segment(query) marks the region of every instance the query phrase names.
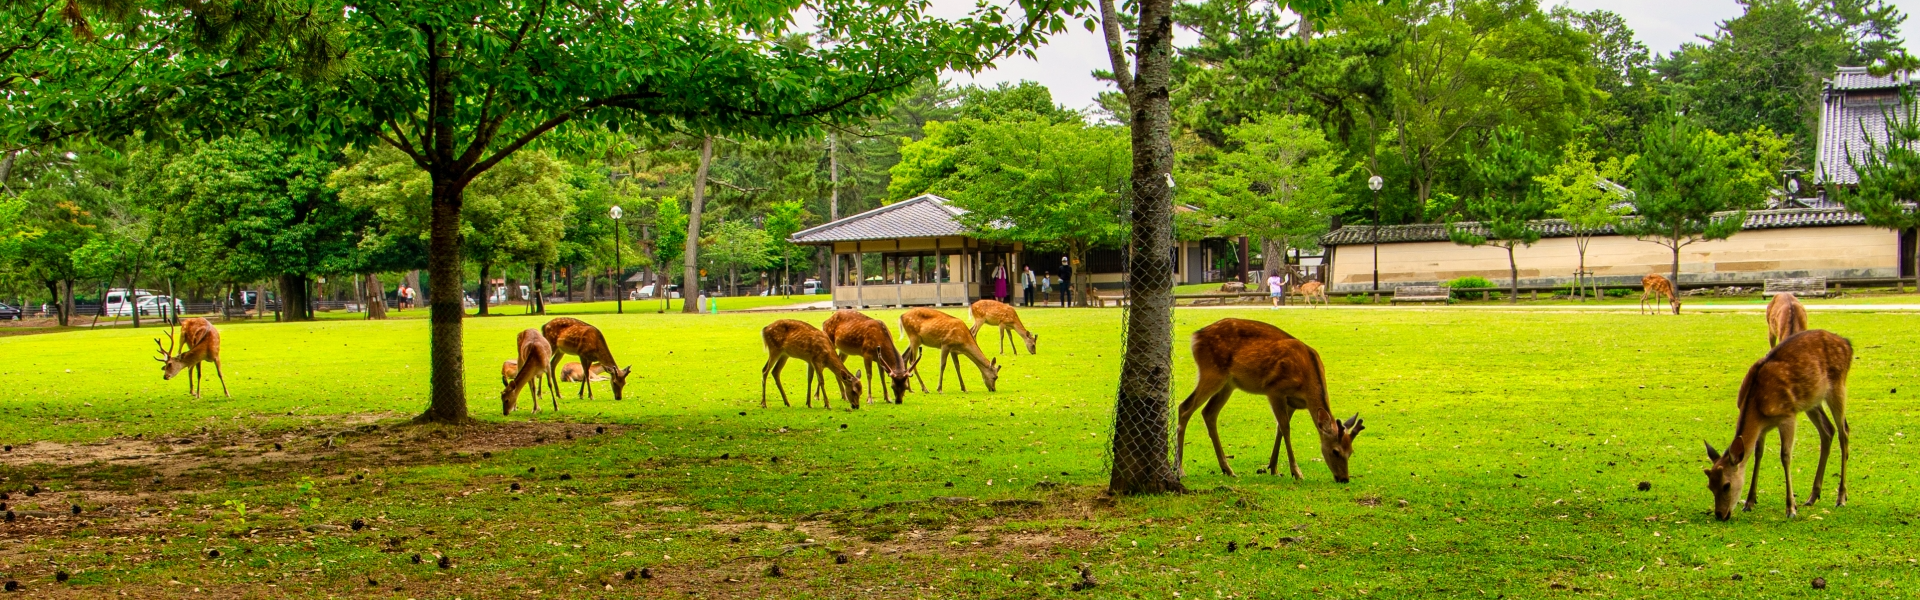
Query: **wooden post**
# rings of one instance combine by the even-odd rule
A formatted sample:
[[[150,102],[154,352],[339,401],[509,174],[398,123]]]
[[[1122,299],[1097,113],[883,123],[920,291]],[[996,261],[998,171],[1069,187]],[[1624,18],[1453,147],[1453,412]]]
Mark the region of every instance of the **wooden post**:
[[[860,242],[855,242],[856,246],[853,256],[854,268],[856,280],[856,300],[855,304],[857,309],[865,309],[864,300],[864,285],[863,256],[860,252]]]

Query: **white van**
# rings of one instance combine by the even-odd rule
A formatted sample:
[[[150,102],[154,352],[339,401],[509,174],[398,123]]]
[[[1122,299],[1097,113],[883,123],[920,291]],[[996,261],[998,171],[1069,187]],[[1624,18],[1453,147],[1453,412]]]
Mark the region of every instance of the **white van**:
[[[141,300],[154,295],[151,290],[134,290],[130,291],[122,288],[111,288],[103,299],[106,316],[132,316],[138,307]],[[154,306],[149,302],[149,310]]]

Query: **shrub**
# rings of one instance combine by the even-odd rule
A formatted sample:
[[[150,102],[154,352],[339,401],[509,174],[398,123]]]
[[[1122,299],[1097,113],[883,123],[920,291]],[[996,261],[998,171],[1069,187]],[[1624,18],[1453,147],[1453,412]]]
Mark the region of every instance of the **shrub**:
[[[1346,301],[1350,304],[1369,304],[1370,298],[1367,294],[1361,293],[1354,293],[1345,296]]]
[[[1631,295],[1634,291],[1627,289],[1608,289],[1603,291],[1607,297],[1619,298]]]
[[[1470,288],[1490,288],[1495,286],[1492,282],[1482,277],[1472,276],[1454,279],[1443,284],[1453,290],[1450,294],[1451,298],[1456,300],[1469,299],[1469,295],[1477,292],[1468,292],[1459,290]]]

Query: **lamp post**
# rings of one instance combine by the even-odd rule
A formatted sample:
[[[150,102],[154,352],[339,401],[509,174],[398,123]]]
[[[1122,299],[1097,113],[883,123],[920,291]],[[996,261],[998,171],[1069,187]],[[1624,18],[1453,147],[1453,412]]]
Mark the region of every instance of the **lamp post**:
[[[615,274],[616,282],[616,310],[617,314],[623,314],[624,287],[621,275],[620,240],[620,220],[623,215],[623,211],[618,205],[614,205],[608,210],[608,215],[615,225],[614,230],[615,243],[614,247],[616,262]]]
[[[1373,175],[1368,179],[1367,186],[1373,192],[1374,202],[1372,234],[1373,260],[1372,288],[1376,293],[1379,289],[1378,266],[1378,236],[1380,224],[1380,216],[1379,193],[1383,186],[1384,181],[1379,175]]]

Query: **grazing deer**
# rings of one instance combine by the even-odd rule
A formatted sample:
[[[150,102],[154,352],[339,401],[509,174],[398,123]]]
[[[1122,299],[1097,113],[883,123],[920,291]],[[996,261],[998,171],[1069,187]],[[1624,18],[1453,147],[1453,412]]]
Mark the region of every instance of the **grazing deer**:
[[[560,382],[578,382],[584,379],[590,381],[608,381],[604,366],[597,364],[592,367],[590,379],[584,375],[586,371],[579,362],[568,363],[561,368]]]
[[[971,329],[959,319],[940,311],[927,308],[914,308],[901,315],[902,330],[911,344],[905,355],[916,366],[915,377],[925,393],[927,389],[916,371],[925,345],[940,349],[940,377],[935,389],[944,391],[944,372],[950,356],[961,388],[965,392],[959,357],[964,354],[976,364],[989,391],[995,391],[1000,368],[995,360],[987,360],[978,346]]]
[[[1295,410],[1306,409],[1319,435],[1323,458],[1338,483],[1349,481],[1349,463],[1355,437],[1364,429],[1364,422],[1357,415],[1342,423],[1330,411],[1324,367],[1317,351],[1278,328],[1262,322],[1228,318],[1196,331],[1193,336],[1193,356],[1200,372],[1194,392],[1180,405],[1175,464],[1184,477],[1184,439],[1190,416],[1204,404],[1202,414],[1223,475],[1233,476],[1217,431],[1217,416],[1235,389],[1267,396],[1279,428],[1266,472],[1276,476],[1280,449],[1285,447],[1292,478],[1304,478],[1295,460],[1290,432],[1290,420]]]
[[[589,367],[597,365],[603,365],[616,400],[622,399],[624,385],[632,367],[620,368],[612,355],[604,337],[598,329],[577,319],[563,317],[550,320],[541,329],[542,336],[554,350],[548,363],[547,376],[553,380],[559,364],[568,353],[580,357],[580,362]],[[592,398],[592,386],[584,379],[576,396]],[[551,381],[557,391],[557,381]]]
[[[510,386],[512,380],[517,374],[519,370],[519,362],[516,360],[508,360],[503,362],[501,372],[503,388]]]
[[[1651,304],[1649,300],[1664,296],[1672,308],[1674,314],[1680,314],[1681,303],[1678,299],[1673,283],[1664,276],[1656,273],[1648,275],[1642,278],[1643,292],[1641,303],[1642,314],[1647,314]]]
[[[1764,448],[1762,438],[1770,430],[1779,429],[1780,451],[1788,517],[1797,515],[1791,480],[1790,463],[1798,414],[1805,412],[1821,437],[1821,454],[1807,506],[1818,500],[1833,439],[1839,437],[1841,460],[1835,506],[1843,506],[1846,501],[1846,469],[1849,453],[1850,425],[1845,413],[1846,381],[1853,357],[1850,341],[1825,330],[1811,330],[1788,336],[1749,369],[1738,392],[1739,417],[1735,436],[1723,455],[1706,442],[1706,450],[1712,463],[1705,471],[1714,500],[1714,513],[1717,520],[1728,521],[1750,458],[1759,457]],[[1756,505],[1757,466],[1743,508],[1749,511]]]
[[[1324,284],[1318,281],[1307,281],[1298,286],[1298,292],[1306,303],[1311,307],[1315,298],[1318,298],[1321,304],[1324,305],[1328,302]]]
[[[1025,343],[1029,354],[1037,354],[1037,335],[1029,332],[1024,326],[1013,306],[995,300],[983,299],[973,303],[970,308],[972,320],[970,332],[977,337],[978,331],[985,325],[997,326],[999,333],[996,340],[1000,342],[1000,354],[1006,353],[1006,341],[1012,341],[1016,332]],[[1014,354],[1018,354],[1019,342],[1014,342]]]
[[[836,340],[841,329],[853,324],[866,321],[874,321],[875,319],[857,310],[851,309],[840,309],[828,317],[822,324],[820,328],[830,341]]]
[[[1808,315],[1805,308],[1792,293],[1781,292],[1777,294],[1770,300],[1765,313],[1769,331],[1769,343],[1770,347],[1798,332],[1808,330]]]
[[[766,407],[766,380],[770,374],[786,405],[791,406],[779,376],[789,358],[798,358],[808,365],[808,372],[806,401],[809,408],[816,388],[815,379],[818,375],[818,388],[825,407],[829,408],[824,370],[831,370],[839,379],[842,394],[854,410],[859,408],[861,399],[861,383],[859,378],[849,371],[834,350],[834,343],[829,341],[823,332],[804,322],[782,318],[763,328],[762,337],[769,356],[762,370],[762,408]]]
[[[913,374],[917,361],[910,363],[898,352],[890,332],[884,322],[869,318],[861,321],[839,325],[837,337],[831,336],[839,359],[844,362],[849,356],[862,356],[868,397],[870,401],[873,388],[871,384],[875,365],[879,365],[883,376],[891,378],[894,404],[903,403],[905,394],[909,388],[909,377]],[[887,399],[883,390],[883,400]]]
[[[532,384],[533,412],[537,413],[542,387],[545,383],[551,391],[553,411],[557,411],[557,399],[560,394],[557,386],[547,372],[550,367],[553,350],[541,331],[529,328],[519,334],[516,341],[519,368],[501,394],[503,415],[510,415],[517,404],[517,398],[521,390]]]
[[[220,334],[205,318],[189,318],[180,321],[180,335],[176,338],[172,328],[167,332],[168,344],[162,345],[159,338],[154,338],[161,355],[154,359],[163,363],[163,380],[170,380],[182,371],[190,369],[189,390],[194,397],[200,397],[204,386],[202,362],[209,361],[213,363],[225,397],[231,397],[224,382],[220,356]],[[185,350],[177,350],[181,342],[187,346]]]

